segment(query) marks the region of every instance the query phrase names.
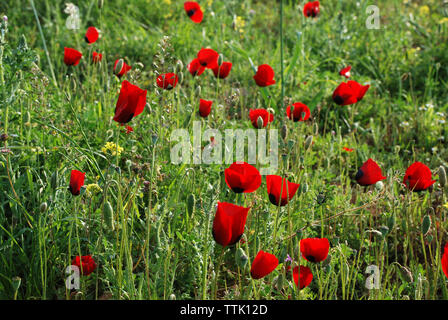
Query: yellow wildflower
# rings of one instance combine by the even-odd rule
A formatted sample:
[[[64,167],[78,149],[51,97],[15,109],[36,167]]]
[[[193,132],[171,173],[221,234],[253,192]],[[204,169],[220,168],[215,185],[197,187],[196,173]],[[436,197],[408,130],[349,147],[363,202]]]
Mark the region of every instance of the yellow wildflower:
[[[442,18],[439,22],[439,24],[441,24],[448,23],[448,17],[446,17]]]
[[[234,29],[240,31],[238,32],[243,33],[244,31],[245,23],[244,19],[240,16],[234,16],[233,27]]]
[[[105,146],[101,149],[103,153],[107,154],[111,154],[112,156],[116,156],[118,153],[118,157],[121,154],[124,149],[118,145],[113,142],[107,142]]]
[[[426,5],[424,5],[420,7],[419,10],[419,14],[423,16],[425,16],[429,14],[430,12],[430,8]]]
[[[86,192],[89,197],[94,195],[103,191],[99,186],[98,184],[88,184],[86,187]]]

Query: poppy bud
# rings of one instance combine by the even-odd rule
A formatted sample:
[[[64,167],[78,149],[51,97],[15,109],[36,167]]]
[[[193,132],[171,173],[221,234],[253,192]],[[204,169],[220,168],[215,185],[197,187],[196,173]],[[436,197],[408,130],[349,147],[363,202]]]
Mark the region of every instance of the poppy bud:
[[[145,108],[146,106],[146,108],[148,111],[148,113],[152,113],[152,111],[151,104],[148,102],[147,101]]]
[[[116,64],[116,65],[114,69],[114,74],[118,76],[121,72],[123,68],[124,64],[124,60],[123,59],[119,59]]]
[[[319,131],[319,126],[317,122],[315,122],[314,125],[314,134],[317,135]]]
[[[12,286],[15,294],[15,296],[21,284],[21,278],[17,276],[12,278]]]
[[[184,66],[182,61],[180,60],[178,60],[176,64],[176,73],[178,73],[183,70]]]
[[[46,202],[43,202],[40,206],[40,212],[43,213],[47,210],[48,206]]]
[[[444,188],[446,186],[447,182],[447,178],[445,168],[442,166],[440,166],[439,169],[439,183],[442,188]]]
[[[423,219],[421,229],[422,234],[425,235],[427,234],[431,226],[431,220],[429,215],[426,215]]]
[[[284,124],[281,129],[281,136],[284,141],[287,138],[288,130],[287,126],[288,125]]]
[[[201,92],[201,86],[198,85],[195,91],[195,95],[198,96],[200,96]]]
[[[8,135],[5,133],[0,136],[0,141],[4,142],[8,140]]]
[[[266,126],[266,125],[274,120],[273,115],[274,114],[272,114],[266,110],[262,109],[250,109],[249,116],[253,126],[258,129],[259,129]],[[260,117],[262,121],[262,122],[257,121]]]
[[[276,290],[282,290],[284,286],[285,277],[284,277],[283,273],[280,273],[273,281],[273,285]]]
[[[190,216],[193,212],[195,204],[195,198],[194,194],[190,194],[188,197],[187,202],[187,211]]]
[[[309,149],[309,148],[312,144],[313,140],[313,136],[311,135],[307,137],[305,141],[305,148],[306,150]]]
[[[176,300],[176,295],[175,294],[171,294],[169,297],[169,300]]]
[[[104,220],[108,229],[111,231],[115,230],[114,229],[114,222],[113,209],[109,201],[107,201],[104,205],[103,212],[104,216]]]
[[[57,190],[56,189],[58,185],[58,171],[56,171],[52,174],[51,179],[51,187],[53,190]]]
[[[178,72],[177,77],[178,75],[178,82],[181,83],[182,83],[184,75],[183,72]]]
[[[263,123],[264,125],[263,119],[260,115],[257,119],[257,128],[263,128]]]
[[[235,257],[236,263],[240,268],[244,268],[246,266],[248,259],[248,258],[243,249],[241,248],[240,247],[236,253]]]
[[[287,145],[288,143],[288,148],[291,149],[294,147],[295,141],[291,139],[289,139]]]
[[[218,65],[221,66],[223,62],[224,59],[223,54],[219,54],[218,61]]]

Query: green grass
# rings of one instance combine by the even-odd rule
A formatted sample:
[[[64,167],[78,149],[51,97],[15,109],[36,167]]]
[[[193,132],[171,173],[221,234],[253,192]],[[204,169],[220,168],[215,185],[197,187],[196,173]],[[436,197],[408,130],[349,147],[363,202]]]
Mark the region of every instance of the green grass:
[[[306,20],[301,11],[305,1],[283,1],[284,102],[281,80],[280,2],[247,0],[201,0],[205,20],[197,26],[185,14],[182,1],[106,0],[100,10],[96,0],[78,2],[82,23],[79,31],[65,29],[64,1],[34,0],[35,8],[42,30],[41,35],[30,1],[1,1],[0,14],[8,16],[8,31],[2,44],[0,99],[0,133],[9,135],[0,152],[0,299],[100,299],[212,299],[447,299],[447,283],[440,262],[447,236],[447,193],[437,182],[431,192],[411,193],[401,184],[406,168],[416,160],[428,164],[437,180],[439,166],[448,166],[447,130],[448,96],[448,22],[440,23],[448,14],[448,6],[436,1],[376,1],[381,13],[381,29],[372,31],[365,27],[367,1],[322,0],[319,18]],[[201,120],[203,129],[251,128],[248,109],[271,107],[275,112],[274,129],[287,125],[288,137],[279,141],[279,173],[302,186],[288,206],[280,209],[269,203],[264,180],[257,192],[237,197],[225,184],[223,171],[228,165],[174,165],[170,159],[170,133],[177,128],[191,129],[194,120]],[[184,80],[174,90],[163,92],[155,87],[156,74],[173,70],[180,59],[185,67],[202,47],[213,48],[234,64],[229,78],[217,82],[210,69],[196,79],[183,67]],[[127,136],[112,118],[121,83],[111,72],[116,58],[123,58],[134,68],[125,78],[148,91],[146,110],[130,122],[135,131]],[[298,262],[300,238],[327,237],[330,241],[330,260],[311,266],[314,278],[310,286],[299,292],[282,266],[287,254]],[[246,242],[224,250],[213,240],[211,231],[217,200],[251,207],[244,236]],[[342,78],[337,72],[350,63],[354,80],[372,85],[361,103],[341,108],[332,102],[331,95]],[[81,293],[74,297],[65,288],[65,269],[77,254],[91,254],[99,266],[94,273],[81,279]],[[387,178],[382,189],[360,187],[352,178],[368,157],[378,162]],[[250,279],[250,265],[259,249],[276,254],[281,265],[261,281]],[[97,184],[102,191],[73,197],[67,189],[71,169],[86,171],[86,185]],[[252,79],[253,71],[249,58],[255,66],[266,63],[274,67],[276,84],[260,91]],[[291,102],[305,102],[313,112],[311,121],[294,123],[286,120],[285,108]],[[370,265],[380,267],[381,289],[366,290],[366,268]],[[85,55],[78,66],[69,68],[63,64],[64,46],[79,50]],[[197,116],[199,101],[197,86],[201,87],[200,98],[214,100],[211,115],[205,120]],[[83,39],[86,28],[92,24],[101,30],[101,38],[89,47]],[[124,151],[116,157],[102,151],[106,142],[118,142]],[[105,203],[112,204],[114,231],[103,218]],[[98,66],[90,63],[92,50],[103,53],[103,61]],[[249,261],[238,265],[235,255],[241,247]],[[430,216],[431,226],[424,235],[421,227],[425,216]],[[304,139],[313,134],[314,145],[305,150]],[[12,279],[20,276],[21,284],[16,293]],[[343,146],[355,149],[350,154],[342,150]],[[47,210],[41,211],[41,203],[47,203]]]

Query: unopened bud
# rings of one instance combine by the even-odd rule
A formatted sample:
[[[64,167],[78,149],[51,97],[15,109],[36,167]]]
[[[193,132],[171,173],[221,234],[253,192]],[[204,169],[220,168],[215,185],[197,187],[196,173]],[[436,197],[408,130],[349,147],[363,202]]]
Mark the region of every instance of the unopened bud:
[[[239,248],[236,254],[236,263],[240,268],[244,268],[246,265],[248,261],[248,257],[247,256],[242,248]]]
[[[305,141],[305,148],[306,150],[310,148],[309,147],[312,145],[313,141],[313,136],[311,135],[307,137]]]
[[[183,72],[178,72],[177,76],[178,74],[178,83],[182,84],[181,83],[183,82],[184,76]]]
[[[218,65],[221,66],[223,62],[224,59],[223,54],[219,54],[218,61]]]
[[[276,290],[282,290],[284,286],[285,281],[285,277],[284,277],[283,273],[280,273],[273,281],[273,285]]]
[[[17,292],[21,284],[21,278],[17,276],[12,278],[12,285],[14,292]]]
[[[446,186],[447,182],[446,170],[445,170],[444,166],[440,166],[439,169],[439,183],[442,188],[444,188]]]
[[[1,134],[0,139],[0,141],[4,142],[8,140],[9,137],[8,136],[5,132],[4,134]]]
[[[115,230],[114,229],[114,214],[112,206],[108,200],[104,205],[103,212],[104,219],[105,223],[105,226],[111,231]]]
[[[169,300],[176,300],[176,295],[175,294],[171,294],[169,297]]]
[[[315,122],[314,125],[314,135],[318,135],[319,131],[319,126],[317,122]]]
[[[376,181],[375,187],[378,191],[382,190],[384,186],[384,183],[382,181],[378,181],[377,183]]]
[[[56,190],[58,186],[58,171],[56,171],[52,174],[51,179],[51,183],[50,181],[51,187],[54,190]]]
[[[283,140],[285,140],[287,136],[288,132],[288,129],[286,124],[284,124],[281,129],[281,136]]]
[[[260,116],[257,118],[257,128],[263,128],[264,124],[263,118]]]
[[[176,64],[176,73],[177,73],[183,70],[184,66],[182,61],[180,60],[178,60]]]
[[[124,62],[123,59],[119,59],[114,69],[114,74],[116,75],[120,74],[120,73],[122,70],[124,66]]]
[[[193,212],[195,204],[195,198],[194,194],[190,194],[188,197],[187,202],[187,211],[190,216]]]
[[[148,111],[148,113],[152,113],[152,111],[151,104],[148,102],[147,101],[145,108],[146,106],[146,108]]]
[[[40,212],[43,213],[47,210],[48,206],[46,202],[43,202],[40,206]]]
[[[201,92],[201,86],[198,85],[195,91],[195,95],[198,96],[200,96]]]

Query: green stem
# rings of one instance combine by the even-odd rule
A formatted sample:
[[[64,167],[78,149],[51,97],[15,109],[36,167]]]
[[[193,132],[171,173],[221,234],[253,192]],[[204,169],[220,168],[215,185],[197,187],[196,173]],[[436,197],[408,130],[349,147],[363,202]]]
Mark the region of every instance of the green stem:
[[[283,43],[283,0],[280,0],[280,51],[281,79],[281,99],[280,104],[281,108],[280,112],[283,112],[284,106],[284,96],[285,92],[284,79],[284,69],[283,56],[284,52]]]
[[[36,20],[40,35],[42,39],[44,50],[45,51],[49,66],[50,70],[53,80],[55,86],[58,87],[58,86],[54,72],[53,67],[49,53],[48,49],[47,48],[45,39],[40,22],[38,16],[34,3],[34,0],[30,0],[30,3],[32,7]]]

